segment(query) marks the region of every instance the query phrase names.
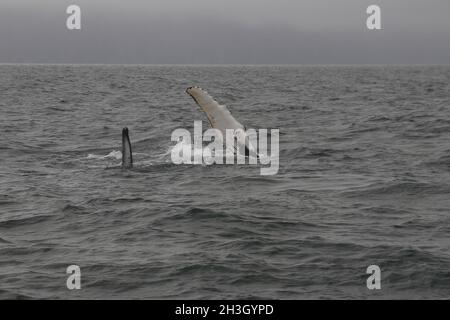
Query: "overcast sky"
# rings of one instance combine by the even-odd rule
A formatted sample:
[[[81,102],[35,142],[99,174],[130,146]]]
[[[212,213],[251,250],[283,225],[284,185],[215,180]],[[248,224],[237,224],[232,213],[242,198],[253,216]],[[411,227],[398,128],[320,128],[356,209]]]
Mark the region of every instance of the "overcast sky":
[[[238,0],[29,0],[0,0],[0,63],[90,63],[213,64],[220,63],[243,64],[343,64],[382,63],[405,64],[415,63],[450,64],[450,0]],[[66,8],[71,4],[80,5],[82,12],[82,30],[69,32],[66,27]],[[371,31],[366,28],[366,7],[374,3],[381,7],[382,30]]]

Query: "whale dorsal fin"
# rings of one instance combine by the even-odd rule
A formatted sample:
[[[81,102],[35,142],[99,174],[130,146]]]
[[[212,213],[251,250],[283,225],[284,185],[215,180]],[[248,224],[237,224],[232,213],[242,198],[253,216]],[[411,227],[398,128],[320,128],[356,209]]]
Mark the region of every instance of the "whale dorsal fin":
[[[132,168],[133,166],[133,161],[132,150],[129,136],[129,132],[128,128],[123,128],[122,133],[122,168]]]

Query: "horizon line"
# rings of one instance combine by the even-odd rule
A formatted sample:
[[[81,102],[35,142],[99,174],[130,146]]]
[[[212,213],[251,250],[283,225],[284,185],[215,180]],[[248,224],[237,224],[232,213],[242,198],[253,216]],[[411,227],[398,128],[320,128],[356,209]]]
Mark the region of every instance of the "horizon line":
[[[80,66],[90,66],[94,65],[101,66],[192,66],[199,67],[203,66],[205,67],[212,66],[216,67],[225,66],[253,66],[257,67],[272,66],[287,66],[285,67],[294,66],[450,66],[450,63],[254,63],[186,63],[115,63],[81,63],[49,62],[0,62],[0,66],[3,65],[50,65],[48,66],[57,65]]]

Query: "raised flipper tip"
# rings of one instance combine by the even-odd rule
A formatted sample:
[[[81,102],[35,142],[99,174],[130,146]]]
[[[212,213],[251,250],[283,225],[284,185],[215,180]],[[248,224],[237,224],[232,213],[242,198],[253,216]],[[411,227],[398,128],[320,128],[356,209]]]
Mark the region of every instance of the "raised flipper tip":
[[[191,86],[187,88],[185,92],[188,94],[191,94],[192,91],[197,90],[203,91],[206,92],[203,88],[196,86]]]
[[[122,129],[122,167],[125,168],[132,168],[133,164],[133,158],[131,144],[129,136],[129,131],[127,127],[126,127]]]

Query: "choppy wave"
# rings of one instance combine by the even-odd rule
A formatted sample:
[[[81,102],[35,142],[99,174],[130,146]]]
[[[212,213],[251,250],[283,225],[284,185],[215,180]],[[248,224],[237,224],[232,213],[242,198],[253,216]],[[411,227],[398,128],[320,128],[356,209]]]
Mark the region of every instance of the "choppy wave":
[[[450,67],[434,67],[271,67],[31,66],[0,66],[0,85],[9,89],[2,91],[0,126],[8,134],[0,135],[0,298],[14,299],[57,298],[89,299],[94,298],[204,298],[209,299],[272,298],[376,298],[448,298],[450,294],[449,216],[450,198],[450,129]],[[170,140],[172,131],[178,128],[192,129],[193,121],[206,118],[183,92],[190,84],[205,87],[218,101],[229,106],[236,118],[249,128],[280,128],[280,170],[276,176],[261,176],[258,168],[238,165],[174,165],[170,158],[175,143]],[[130,128],[136,167],[132,170],[120,170],[121,128]],[[69,292],[65,286],[65,267],[77,263],[82,269],[83,291]],[[367,266],[377,264],[382,269],[382,291],[366,290]]]

